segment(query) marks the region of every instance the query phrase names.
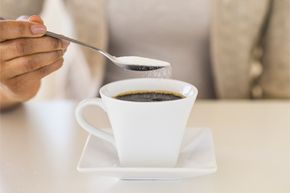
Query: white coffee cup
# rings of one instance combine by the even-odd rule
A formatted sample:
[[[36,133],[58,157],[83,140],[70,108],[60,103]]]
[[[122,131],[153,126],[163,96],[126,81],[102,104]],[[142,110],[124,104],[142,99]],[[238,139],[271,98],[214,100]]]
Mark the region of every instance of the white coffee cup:
[[[107,84],[100,89],[101,98],[97,98],[87,99],[79,103],[76,109],[76,117],[77,121],[83,129],[95,136],[108,141],[114,145],[118,154],[121,166],[132,167],[174,167],[177,161],[184,133],[191,110],[198,93],[197,89],[192,85],[188,83],[176,80],[168,79],[144,78],[138,79],[131,79],[119,81]],[[139,90],[152,91],[160,90],[176,92],[185,96],[185,98],[170,101],[152,102],[139,102],[125,101],[114,98],[118,94],[131,91],[137,91]],[[103,109],[108,115],[112,128],[112,134],[106,130],[94,127],[86,121],[83,115],[83,109],[88,106],[97,106]]]

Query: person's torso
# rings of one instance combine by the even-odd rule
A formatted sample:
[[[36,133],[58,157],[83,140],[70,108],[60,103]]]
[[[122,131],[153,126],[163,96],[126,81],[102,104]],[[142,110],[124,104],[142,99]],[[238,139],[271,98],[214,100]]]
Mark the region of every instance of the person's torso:
[[[107,0],[107,9],[109,29],[109,52],[116,56],[136,55],[164,60],[170,62],[172,66],[172,78],[182,80],[194,84],[199,90],[199,97],[204,98],[210,98],[214,97],[212,78],[210,64],[209,38],[210,26],[210,13],[211,7],[210,0],[194,0],[190,1],[162,0],[157,1],[153,0],[142,1],[128,0],[119,1],[115,0]],[[105,82],[109,82],[127,78],[140,77],[140,73],[125,71],[112,64],[107,64],[106,77]]]

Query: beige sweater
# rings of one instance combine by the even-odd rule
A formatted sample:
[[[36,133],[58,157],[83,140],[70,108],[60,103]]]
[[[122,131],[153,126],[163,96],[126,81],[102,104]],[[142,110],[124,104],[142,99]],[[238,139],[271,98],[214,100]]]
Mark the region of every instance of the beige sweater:
[[[218,98],[290,98],[290,0],[263,0],[259,1],[245,0],[213,0],[213,14],[211,32],[211,49],[212,65],[214,77],[215,89]],[[83,41],[88,42],[101,48],[106,49],[107,43],[107,30],[104,4],[104,0],[65,0],[66,6],[70,13],[75,23],[75,27],[78,38]],[[0,12],[2,17],[14,18],[20,15],[26,15],[39,14],[41,10],[43,1],[39,0],[28,0],[24,1],[8,0],[1,0]],[[96,88],[101,85],[104,76],[105,68],[103,59],[98,55],[84,49],[85,54],[91,74],[91,80]],[[79,87],[74,86],[73,82],[80,81],[78,74],[79,69],[72,67],[67,69],[64,88],[69,93],[65,96],[71,98],[76,98],[76,93],[80,91]],[[89,88],[82,87],[81,89],[85,90]],[[89,30],[93,28],[94,34]]]

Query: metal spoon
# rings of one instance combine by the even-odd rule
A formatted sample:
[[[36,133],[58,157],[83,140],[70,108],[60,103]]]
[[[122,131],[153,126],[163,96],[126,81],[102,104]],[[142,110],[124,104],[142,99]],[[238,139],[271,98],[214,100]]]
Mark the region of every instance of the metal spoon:
[[[116,57],[111,55],[103,50],[71,38],[67,37],[63,35],[54,33],[47,30],[46,35],[48,36],[69,41],[89,48],[100,53],[106,57],[115,64],[120,67],[123,68],[134,71],[148,71],[155,70],[168,66],[170,66],[170,63],[164,61],[153,59],[141,57],[133,56]]]

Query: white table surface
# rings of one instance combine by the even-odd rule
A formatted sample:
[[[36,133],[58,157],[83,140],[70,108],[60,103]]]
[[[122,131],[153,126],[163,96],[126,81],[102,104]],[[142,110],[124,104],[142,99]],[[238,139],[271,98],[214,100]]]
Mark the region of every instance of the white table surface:
[[[216,174],[190,179],[175,181],[125,181],[101,177],[94,174],[84,174],[76,171],[76,166],[88,133],[78,127],[74,118],[74,103],[65,101],[37,103],[29,103],[14,111],[0,115],[0,193],[98,193],[102,192],[135,193],[151,192],[162,193],[181,193],[286,193],[290,193],[290,101],[254,101],[250,102],[244,101],[200,101],[195,104],[189,123],[189,127],[208,127],[212,129],[215,142],[218,170]],[[100,110],[88,109],[87,114],[98,126],[108,126],[106,115]]]

